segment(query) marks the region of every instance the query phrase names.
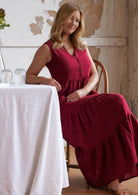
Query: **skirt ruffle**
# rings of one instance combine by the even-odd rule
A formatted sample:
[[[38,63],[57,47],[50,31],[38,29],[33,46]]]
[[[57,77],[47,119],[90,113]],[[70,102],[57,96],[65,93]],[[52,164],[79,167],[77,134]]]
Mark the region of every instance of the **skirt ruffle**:
[[[88,182],[90,184],[94,187],[101,187],[105,186],[116,179],[119,179],[121,183],[121,181],[131,178],[135,176],[138,176],[138,137],[135,137],[134,135],[137,128],[137,123],[135,127],[134,123],[136,122],[132,115],[128,115],[122,122],[115,132],[111,135],[104,141],[96,147],[92,149],[85,150],[84,148],[79,147],[75,149],[77,161],[83,174]],[[133,125],[132,124],[131,126],[132,122],[134,122]]]
[[[61,105],[61,119],[62,123],[63,135],[64,139],[70,144],[75,147],[76,155],[78,163],[83,174],[88,182],[94,187],[101,187],[106,185],[114,180],[118,178],[121,181],[138,175],[138,170],[137,166],[138,160],[138,121],[131,112],[126,102],[122,96],[117,94],[94,94],[81,99],[76,102],[71,102]]]

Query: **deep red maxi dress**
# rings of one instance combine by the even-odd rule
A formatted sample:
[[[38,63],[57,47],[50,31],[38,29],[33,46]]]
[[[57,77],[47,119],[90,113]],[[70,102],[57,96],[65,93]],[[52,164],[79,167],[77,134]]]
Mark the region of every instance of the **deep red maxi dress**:
[[[66,97],[72,92],[85,86],[89,77],[91,66],[91,62],[87,55],[86,49],[82,51],[75,48],[75,55],[73,56],[66,51],[64,47],[54,50],[52,47],[52,43],[50,40],[45,43],[49,46],[52,56],[52,60],[47,65],[52,77],[60,83],[63,89],[59,93],[60,106],[61,112],[61,118],[63,134],[64,139],[73,146],[75,147],[76,157],[82,172],[88,182],[94,187],[101,187],[106,185],[117,178],[121,181],[138,175],[138,122],[130,110],[124,98],[118,94],[99,94],[94,91],[90,92],[89,95],[74,102],[67,102]]]

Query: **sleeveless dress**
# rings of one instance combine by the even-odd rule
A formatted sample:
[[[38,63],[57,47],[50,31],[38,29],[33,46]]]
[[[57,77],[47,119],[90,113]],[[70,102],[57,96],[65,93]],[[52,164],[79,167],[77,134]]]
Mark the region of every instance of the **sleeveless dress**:
[[[61,119],[63,135],[64,139],[75,148],[76,157],[80,168],[84,176],[90,185],[94,187],[103,187],[117,178],[121,181],[138,175],[138,122],[137,120],[130,110],[125,100],[121,95],[108,93],[109,94],[99,94],[95,91],[91,91],[88,95],[74,102],[67,102],[66,97],[71,93],[78,89],[83,88],[87,83],[90,74],[91,62],[87,54],[86,48],[82,51],[76,48],[75,49],[75,55],[73,56],[68,53],[64,47],[57,49],[52,49],[52,41],[48,40],[45,44],[49,46],[52,56],[52,60],[47,65],[52,77],[60,83],[63,89],[58,94],[60,103]]]

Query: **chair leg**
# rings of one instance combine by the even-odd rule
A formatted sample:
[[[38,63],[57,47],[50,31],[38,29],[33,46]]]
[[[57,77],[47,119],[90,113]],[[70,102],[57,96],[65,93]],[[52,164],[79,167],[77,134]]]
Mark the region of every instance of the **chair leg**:
[[[88,190],[90,187],[90,186],[86,180],[85,181],[85,185]]]
[[[79,166],[75,164],[70,164],[70,145],[67,141],[66,152],[66,158],[67,170],[69,173],[69,168],[72,168],[79,169]],[[90,187],[90,186],[86,180],[85,181],[85,185],[88,190]]]

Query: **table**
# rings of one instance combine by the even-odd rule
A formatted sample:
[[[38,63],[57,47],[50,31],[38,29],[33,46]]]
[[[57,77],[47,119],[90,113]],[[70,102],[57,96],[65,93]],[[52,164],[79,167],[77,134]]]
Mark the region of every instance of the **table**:
[[[39,85],[17,85],[19,86],[12,85],[7,87],[0,84],[0,195],[61,195],[62,189],[63,188],[68,186],[68,177],[66,165],[63,141],[60,119],[59,103],[56,88],[51,86]]]

